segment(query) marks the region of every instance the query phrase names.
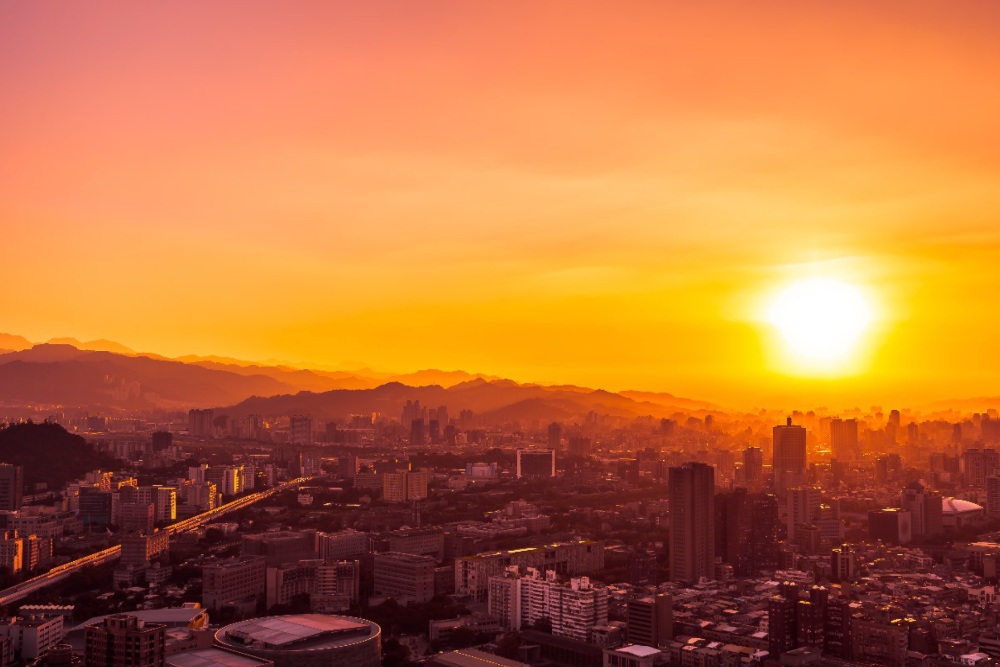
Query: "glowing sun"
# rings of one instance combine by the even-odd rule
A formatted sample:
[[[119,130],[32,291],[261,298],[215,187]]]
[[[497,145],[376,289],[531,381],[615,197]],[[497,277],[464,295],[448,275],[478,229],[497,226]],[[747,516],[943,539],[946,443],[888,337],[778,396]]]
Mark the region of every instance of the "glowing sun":
[[[831,368],[851,360],[873,318],[872,306],[861,289],[856,286],[835,279],[815,278],[795,282],[777,294],[768,309],[766,319],[779,333],[788,354],[801,365]]]

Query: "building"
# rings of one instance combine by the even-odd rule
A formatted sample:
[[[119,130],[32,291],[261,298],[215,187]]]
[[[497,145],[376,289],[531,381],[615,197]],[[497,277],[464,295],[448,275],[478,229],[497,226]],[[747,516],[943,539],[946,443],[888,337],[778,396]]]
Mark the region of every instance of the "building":
[[[556,475],[556,465],[555,450],[539,450],[517,449],[516,454],[516,475],[518,479],[525,478],[550,478]]]
[[[646,645],[630,644],[619,648],[612,649],[608,648],[604,649],[603,662],[603,667],[653,667],[662,663],[663,652],[658,649]]]
[[[267,566],[275,566],[287,563],[316,558],[318,535],[316,530],[305,530],[301,531],[275,531],[251,535],[242,535],[242,556],[260,556],[265,559]]]
[[[967,486],[978,488],[985,488],[987,479],[1000,473],[1000,451],[992,448],[970,448],[965,451],[961,458],[961,469],[965,476],[965,481]]]
[[[431,556],[440,563],[444,558],[444,531],[439,528],[414,528],[394,531],[389,534],[389,551],[394,552]]]
[[[40,657],[63,639],[64,617],[60,615],[47,616],[43,615],[30,615],[25,617],[15,617],[6,622],[0,623],[0,637],[6,637],[11,643],[11,650],[23,660],[33,660]]]
[[[658,594],[650,596],[629,600],[626,605],[627,637],[629,643],[653,647],[665,646],[673,639],[672,600],[668,594]]]
[[[264,600],[266,581],[266,560],[261,556],[244,556],[203,566],[203,593],[202,602],[205,607],[211,610],[217,610],[227,606],[232,606],[238,610],[252,613],[256,610],[258,603]]]
[[[851,547],[845,545],[831,549],[831,579],[834,583],[849,582],[853,581],[856,575],[856,570],[857,560],[856,555]]]
[[[984,507],[972,502],[952,497],[944,497],[942,501],[942,523],[945,528],[958,529],[982,522],[985,517]]]
[[[23,477],[23,470],[21,466],[7,463],[0,463],[0,511],[16,511],[20,510],[22,505],[24,484]]]
[[[773,469],[775,488],[779,496],[783,496],[787,488],[800,485],[805,481],[807,461],[806,429],[801,426],[793,425],[790,416],[784,425],[775,426],[772,430],[773,458]]]
[[[316,614],[302,614],[256,618],[235,623],[216,631],[215,642],[218,647],[233,650],[273,662],[274,667],[381,667],[381,630],[378,625],[362,618]]]
[[[901,545],[910,543],[912,539],[912,521],[910,512],[899,508],[887,508],[880,510],[872,510],[868,512],[869,526],[869,537],[873,540],[881,540],[888,543]]]
[[[313,442],[312,417],[307,415],[295,415],[290,418],[289,425],[289,442],[293,445],[311,445]]]
[[[315,611],[325,611],[344,610],[359,600],[359,578],[360,566],[358,561],[341,561],[313,559],[274,567],[268,567],[266,573],[266,604],[268,608],[278,605],[290,605],[296,596],[305,595],[309,597],[311,608]]]
[[[228,497],[234,496],[242,492],[245,487],[245,483],[244,476],[245,470],[243,466],[234,466],[220,465],[218,466],[210,466],[204,472],[204,481],[214,484],[219,493]]]
[[[669,470],[669,507],[670,529],[669,541],[670,579],[674,581],[694,583],[703,578],[713,579],[715,574],[715,557],[714,468],[706,464],[693,462]]]
[[[511,566],[522,568],[535,568],[541,571],[552,570],[563,575],[596,574],[604,568],[604,542],[581,540],[581,541],[556,543],[543,546],[482,553],[458,558],[455,563],[455,593],[461,595],[467,595],[480,602],[486,602],[488,593],[488,583],[491,577],[501,575]]]
[[[85,667],[164,667],[166,624],[147,623],[127,614],[117,614],[105,618],[103,621],[86,626],[86,644]]]
[[[436,561],[433,557],[398,552],[376,553],[374,563],[374,592],[376,596],[392,597],[401,602],[427,602],[434,597],[434,589]]]
[[[912,519],[911,529],[913,540],[930,539],[941,535],[943,531],[943,506],[940,494],[926,490],[919,482],[912,482],[902,490],[900,505],[901,509],[909,511]]]
[[[431,475],[428,470],[389,472],[382,475],[382,482],[383,500],[389,502],[403,502],[426,499],[428,495],[428,488]]]
[[[842,419],[836,418],[830,422],[830,441],[833,460],[845,463],[852,463],[858,460],[860,456],[858,433],[858,423],[856,419]]]
[[[52,646],[43,654],[34,661],[26,664],[30,667],[83,667],[83,660],[73,652],[72,646],[68,644],[60,643]]]
[[[753,492],[759,491],[763,486],[764,482],[763,471],[763,451],[757,447],[748,447],[743,452],[743,477],[746,488]]]
[[[121,538],[121,548],[120,563],[127,566],[131,565],[144,567],[153,559],[160,555],[169,552],[169,533],[165,531],[157,531],[149,534],[134,534],[126,535]]]
[[[371,536],[367,533],[350,529],[331,533],[317,533],[317,543],[318,557],[324,559],[339,559],[351,558],[372,552]]]
[[[24,541],[19,536],[17,532],[8,530],[0,533],[0,567],[5,568],[12,574],[18,574],[25,568],[24,549]]]
[[[556,572],[550,570],[543,574],[534,568],[528,568],[524,575],[519,574],[517,568],[511,567],[505,574],[490,579],[487,607],[491,616],[500,619],[501,626],[509,630],[516,630],[527,627],[544,618],[551,622],[553,635],[584,641],[591,641],[593,627],[608,624],[608,589],[594,586],[587,577],[573,578],[567,583],[561,582]]]
[[[107,526],[111,524],[113,512],[113,494],[109,491],[102,490],[92,486],[82,486],[79,490],[79,510],[78,515],[81,522],[84,526]]]
[[[820,519],[821,489],[812,486],[796,487],[787,489],[787,538],[790,543],[795,541],[797,527],[814,524]]]
[[[188,434],[195,437],[214,437],[215,431],[214,423],[215,419],[214,411],[210,409],[191,409],[189,412],[189,417]]]
[[[773,570],[778,567],[780,523],[778,519],[778,499],[771,493],[747,493],[747,489],[737,489],[729,493],[723,493],[715,496],[715,553],[722,558],[723,562],[733,566],[733,573],[739,577],[751,577],[763,570]]]
[[[118,505],[117,512],[117,524],[122,532],[140,532],[151,533],[154,529],[156,521],[155,507],[153,503],[131,502]]]
[[[428,667],[531,667],[528,663],[510,659],[476,649],[467,648],[448,652],[439,653],[430,657],[424,664]]]
[[[556,422],[552,422],[547,429],[547,441],[549,450],[557,451],[561,449],[562,435],[562,425]]]

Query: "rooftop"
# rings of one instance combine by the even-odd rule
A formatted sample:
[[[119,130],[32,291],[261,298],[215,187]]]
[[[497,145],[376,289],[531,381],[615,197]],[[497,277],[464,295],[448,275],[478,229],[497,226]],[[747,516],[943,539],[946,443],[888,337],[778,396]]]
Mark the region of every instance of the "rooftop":
[[[259,667],[272,663],[251,656],[217,648],[207,648],[180,652],[165,658],[165,663],[170,667]]]
[[[352,643],[376,635],[381,631],[378,625],[364,619],[320,614],[300,614],[257,618],[232,624],[221,629],[216,635],[218,641],[237,647],[248,647],[273,650],[309,650],[329,648]]]

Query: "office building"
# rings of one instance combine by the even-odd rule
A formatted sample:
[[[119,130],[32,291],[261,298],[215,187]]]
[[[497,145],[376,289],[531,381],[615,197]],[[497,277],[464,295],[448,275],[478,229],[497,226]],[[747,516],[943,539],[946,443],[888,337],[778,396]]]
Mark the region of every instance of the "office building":
[[[134,616],[126,614],[115,614],[86,627],[86,644],[85,667],[164,667],[165,654],[166,624],[142,622]]]
[[[715,574],[715,554],[714,469],[707,464],[694,462],[669,469],[668,482],[670,530],[670,577],[672,581],[695,583],[702,578],[713,579]]]
[[[290,444],[298,446],[307,446],[313,443],[312,417],[304,415],[295,415],[290,418],[289,427],[289,440]]]
[[[965,476],[966,485],[978,488],[985,488],[987,479],[1000,473],[1000,452],[992,448],[970,448],[965,451],[961,458],[962,471]]]
[[[359,580],[360,564],[356,561],[341,561],[317,559],[311,559],[274,567],[268,567],[266,573],[266,606],[270,608],[279,604],[286,605],[291,604],[296,596],[305,595],[309,597],[311,608],[315,611],[343,611],[359,600]]]
[[[224,496],[229,497],[235,496],[244,490],[246,483],[244,476],[245,470],[243,466],[229,465],[209,466],[204,472],[204,480],[215,485],[216,489]]]
[[[516,454],[516,475],[518,479],[525,478],[550,478],[556,475],[556,465],[555,450],[537,450],[517,449]]]
[[[190,409],[189,416],[188,435],[196,437],[214,437],[215,433],[215,428],[214,424],[215,418],[214,411],[210,409]]]
[[[264,600],[266,580],[266,563],[264,557],[254,556],[245,556],[203,566],[203,590],[202,603],[207,609],[216,610],[226,606],[233,606],[239,613],[255,613],[259,602]]]
[[[901,493],[900,508],[910,512],[912,538],[916,540],[931,539],[940,536],[943,532],[942,498],[940,494],[926,489],[918,482],[912,482],[905,487]]]
[[[993,475],[987,478],[987,482],[986,487],[987,491],[985,511],[987,516],[991,518],[1000,518],[1000,476]]]
[[[562,431],[562,427],[560,423],[550,423],[547,429],[547,437],[548,447],[550,450],[557,451],[561,449]]]
[[[439,528],[415,528],[394,531],[389,534],[389,551],[419,555],[431,556],[439,562],[444,559],[444,531]]]
[[[667,594],[658,594],[654,596],[649,596],[629,600],[626,605],[627,639],[629,643],[653,647],[660,647],[665,646],[673,639],[672,604],[671,596]]]
[[[426,602],[434,598],[434,588],[436,561],[432,557],[398,552],[376,553],[374,564],[374,591],[376,596],[390,597],[402,602]]]
[[[757,447],[748,447],[743,452],[743,477],[746,488],[753,492],[760,491],[764,484],[763,467],[763,451]]]
[[[887,508],[879,510],[871,510],[868,514],[870,539],[900,545],[909,544],[912,540],[912,519],[909,511],[898,508]]]
[[[121,547],[120,564],[127,566],[146,567],[150,561],[160,555],[169,552],[169,533],[163,530],[144,534],[133,534],[121,536]]]
[[[796,529],[801,526],[814,525],[820,520],[821,496],[821,489],[812,486],[788,488],[786,493],[787,507],[787,541],[794,543],[796,538]]]
[[[860,458],[858,431],[858,423],[856,419],[842,419],[836,418],[830,422],[830,439],[832,459],[844,463],[854,463]]]
[[[776,491],[782,498],[787,488],[800,485],[805,481],[807,468],[806,443],[806,429],[801,426],[793,425],[790,416],[784,425],[774,426],[772,432],[773,456],[773,471]]]
[[[372,543],[371,536],[367,533],[350,529],[331,533],[317,533],[317,541],[318,557],[324,559],[334,559],[339,560],[355,557],[372,552]]]

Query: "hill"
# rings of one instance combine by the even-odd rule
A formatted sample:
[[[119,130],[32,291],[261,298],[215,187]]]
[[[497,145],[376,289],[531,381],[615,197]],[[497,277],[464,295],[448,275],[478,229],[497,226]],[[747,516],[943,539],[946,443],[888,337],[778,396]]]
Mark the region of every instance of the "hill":
[[[56,489],[92,470],[114,468],[118,464],[113,457],[98,452],[81,437],[70,433],[57,424],[27,422],[0,426],[0,461],[22,466],[24,470],[24,480],[29,489],[37,482],[46,482],[50,489]]]

